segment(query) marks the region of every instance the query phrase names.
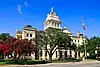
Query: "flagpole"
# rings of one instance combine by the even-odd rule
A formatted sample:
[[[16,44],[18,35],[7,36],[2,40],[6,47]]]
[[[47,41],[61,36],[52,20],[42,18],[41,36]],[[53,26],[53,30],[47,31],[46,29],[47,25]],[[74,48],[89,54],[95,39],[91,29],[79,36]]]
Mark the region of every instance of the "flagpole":
[[[85,30],[83,30],[83,42],[84,48],[85,60],[87,59],[87,54],[86,49],[85,38]]]
[[[85,38],[85,30],[84,21],[82,17],[82,22],[83,34],[83,40],[84,50],[84,54],[86,60],[87,58],[87,54],[86,49]]]

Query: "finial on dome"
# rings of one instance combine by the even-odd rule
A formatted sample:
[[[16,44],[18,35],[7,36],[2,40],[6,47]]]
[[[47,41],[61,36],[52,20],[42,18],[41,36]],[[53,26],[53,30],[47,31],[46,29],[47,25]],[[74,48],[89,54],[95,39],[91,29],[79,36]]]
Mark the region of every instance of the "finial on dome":
[[[18,29],[16,29],[16,32],[18,32]]]
[[[51,11],[52,12],[54,12],[54,8],[52,6]]]
[[[66,29],[66,27],[63,28]]]

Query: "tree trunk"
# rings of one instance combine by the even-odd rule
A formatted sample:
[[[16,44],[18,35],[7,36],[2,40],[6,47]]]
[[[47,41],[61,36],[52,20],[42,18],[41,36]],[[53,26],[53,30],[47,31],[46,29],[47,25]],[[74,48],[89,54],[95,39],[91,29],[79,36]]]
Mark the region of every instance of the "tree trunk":
[[[38,60],[39,60],[39,49],[36,49],[35,54],[35,59]]]
[[[51,62],[52,58],[52,54],[49,54],[49,59]]]

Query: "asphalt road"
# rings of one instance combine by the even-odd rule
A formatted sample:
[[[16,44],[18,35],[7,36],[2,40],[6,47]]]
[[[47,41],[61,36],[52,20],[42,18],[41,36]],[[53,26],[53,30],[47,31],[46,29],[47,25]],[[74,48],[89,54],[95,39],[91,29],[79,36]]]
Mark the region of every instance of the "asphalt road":
[[[17,65],[5,66],[0,66],[1,67],[100,67],[100,63],[59,63],[57,64],[48,64],[36,65]]]

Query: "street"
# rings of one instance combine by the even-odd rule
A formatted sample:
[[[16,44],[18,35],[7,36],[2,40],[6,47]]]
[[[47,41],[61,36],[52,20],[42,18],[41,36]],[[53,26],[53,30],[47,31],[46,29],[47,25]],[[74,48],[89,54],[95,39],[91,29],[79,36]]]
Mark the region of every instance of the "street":
[[[93,62],[95,63],[62,63],[50,64],[46,64],[34,65],[14,65],[4,66],[0,66],[1,67],[100,67],[100,63],[99,63]]]

